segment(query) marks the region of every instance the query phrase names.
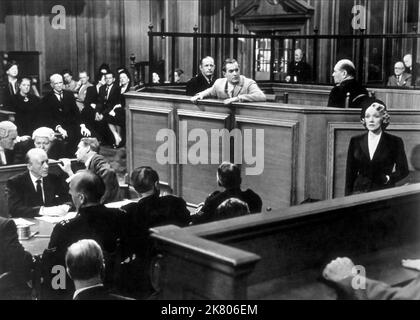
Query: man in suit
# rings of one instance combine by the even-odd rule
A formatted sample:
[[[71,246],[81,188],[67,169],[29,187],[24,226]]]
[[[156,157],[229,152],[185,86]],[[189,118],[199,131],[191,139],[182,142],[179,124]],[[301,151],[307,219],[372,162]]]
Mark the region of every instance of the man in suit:
[[[368,96],[367,88],[365,88],[355,80],[356,71],[353,62],[347,59],[342,60],[338,61],[334,68],[333,74],[335,85],[332,89],[329,95],[328,107],[345,108],[346,106],[346,99],[348,93],[349,95],[349,108],[358,108],[362,99]]]
[[[123,236],[121,240],[122,245],[123,257],[127,257],[125,266],[126,270],[125,275],[132,275],[123,281],[123,293],[129,296],[133,296],[140,299],[144,299],[149,297],[153,294],[154,290],[150,276],[151,261],[155,254],[152,241],[149,236],[149,228],[169,224],[173,224],[182,227],[187,226],[190,221],[190,213],[186,206],[186,202],[181,198],[171,195],[167,195],[160,197],[159,182],[159,177],[156,171],[150,167],[144,166],[135,169],[131,175],[131,182],[140,197],[139,202],[129,204],[121,208],[125,213],[123,216]]]
[[[105,263],[103,253],[101,248],[95,240],[88,239],[84,239],[72,244],[68,249],[65,257],[66,269],[69,276],[74,282],[75,290],[73,296],[73,300],[132,300],[128,298],[114,294],[107,290],[103,283],[102,279],[105,269]]]
[[[18,93],[19,89],[18,82],[18,64],[14,61],[10,61],[5,65],[4,69],[7,76],[7,85],[5,89],[4,96],[4,103],[3,103],[6,109],[9,110],[13,111],[14,101],[14,96]]]
[[[349,299],[390,300],[420,300],[420,276],[418,276],[413,280],[404,286],[400,287],[392,287],[385,283],[366,278],[364,276],[365,284],[366,284],[364,289],[360,288],[358,289],[353,287],[352,283],[355,276],[358,276],[358,284],[362,281],[362,276],[356,272],[354,263],[348,257],[338,258],[330,262],[323,270],[323,277],[327,280],[337,285],[337,287],[344,296],[344,297]]]
[[[214,75],[215,66],[213,57],[207,56],[202,59],[201,60],[199,68],[200,68],[200,73],[196,76],[189,80],[186,85],[186,95],[192,96],[213,86],[215,80]]]
[[[45,151],[39,148],[35,148],[28,151],[26,155],[28,171],[12,177],[7,181],[7,190],[9,213],[12,217],[23,217],[32,218],[36,216],[49,215],[63,215],[67,213],[70,207],[68,204],[70,199],[69,198],[67,186],[64,180],[54,175],[48,173],[49,168],[48,161],[48,157]]]
[[[193,224],[197,224],[209,222],[217,220],[218,216],[216,210],[226,200],[230,198],[236,198],[244,202],[248,205],[250,213],[259,213],[262,209],[262,201],[258,194],[249,189],[242,191],[240,187],[241,183],[241,175],[239,166],[226,161],[219,165],[217,173],[217,179],[218,185],[224,188],[224,191],[216,191],[209,195],[203,204],[197,209],[197,213],[193,217]]]
[[[294,63],[290,65],[289,74],[285,77],[286,82],[302,82],[309,81],[311,78],[311,69],[309,65],[309,64],[304,61],[303,60],[303,51],[299,48],[297,48],[294,53]]]
[[[395,63],[394,68],[394,75],[393,75],[388,78],[387,86],[404,87],[410,87],[411,85],[412,75],[408,73],[405,72],[405,67],[403,62],[399,61]]]
[[[39,113],[39,108],[40,98],[30,92],[31,86],[31,79],[24,77],[26,78],[22,78],[19,84],[19,92],[14,96],[15,101],[14,103],[13,110],[15,113],[15,123],[17,127],[19,135],[31,135],[34,129],[37,128]]]
[[[2,166],[12,164],[14,164],[15,160],[14,153],[14,147],[16,143],[16,140],[18,136],[17,132],[17,128],[12,122],[8,121],[1,121],[0,124],[0,165]]]
[[[65,265],[65,257],[67,249],[71,244],[83,239],[92,239],[98,242],[101,247],[108,254],[115,253],[117,246],[117,241],[121,236],[120,220],[122,212],[118,209],[107,208],[99,202],[105,192],[105,186],[101,178],[95,174],[87,170],[83,170],[76,173],[71,179],[69,187],[72,200],[78,214],[72,219],[62,221],[55,226],[52,232],[48,248],[54,251],[50,260],[59,265]],[[105,276],[105,283],[110,283],[113,275],[110,262],[110,268]],[[67,294],[69,288],[66,288]]]
[[[0,299],[12,299],[11,293],[17,289],[22,289],[28,293],[29,289],[25,284],[30,278],[30,271],[32,267],[32,258],[31,254],[25,251],[18,239],[17,228],[15,222],[11,219],[0,217]]]
[[[53,159],[57,160],[65,156],[66,152],[64,151],[65,147],[63,141],[57,138],[54,131],[50,128],[46,127],[40,127],[33,131],[32,136],[32,147],[39,148],[43,149],[47,154],[49,159]]]
[[[89,77],[86,71],[83,71],[79,72],[79,81],[75,89],[76,93],[75,92],[76,102],[80,112],[83,110],[84,106],[84,102],[86,98],[87,90],[89,87],[93,86],[89,81]]]
[[[98,175],[103,180],[105,187],[105,192],[101,199],[100,203],[103,204],[121,200],[119,196],[119,183],[115,171],[108,162],[102,155],[98,154],[100,147],[98,140],[95,138],[82,138],[79,143],[76,153],[77,160],[83,163],[88,170]],[[74,174],[71,168],[71,163],[70,159],[60,159],[64,165],[60,165],[61,169],[69,175],[71,178]]]
[[[113,72],[109,71],[105,75],[105,79],[106,85],[102,86],[99,91],[99,103],[97,107],[98,119],[100,122],[103,118],[105,120],[113,136],[114,140],[114,146],[119,146],[122,140],[122,138],[118,132],[116,125],[111,122],[115,116],[115,108],[121,108],[121,97],[119,85],[115,83],[115,77]]]
[[[405,71],[406,73],[410,73],[412,76],[412,80],[411,82],[413,86],[414,82],[416,87],[420,86],[420,64],[417,62],[413,63],[415,64],[413,66],[412,56],[411,54],[407,54],[403,57],[403,61],[405,66]]]
[[[81,123],[80,112],[77,106],[73,93],[63,90],[63,80],[62,76],[58,74],[55,74],[50,77],[51,86],[53,90],[44,96],[42,103],[43,112],[41,125],[53,128],[61,134],[63,138],[67,140],[67,145],[68,155],[72,156],[76,149],[77,144],[81,136],[90,136],[90,132],[86,127],[84,123]]]
[[[194,104],[200,99],[211,98],[224,99],[224,104],[228,105],[234,102],[247,102],[266,101],[266,97],[255,81],[240,75],[239,63],[234,59],[227,58],[224,62],[222,70],[225,78],[221,78],[216,80],[212,87],[204,91],[200,92],[190,99]]]

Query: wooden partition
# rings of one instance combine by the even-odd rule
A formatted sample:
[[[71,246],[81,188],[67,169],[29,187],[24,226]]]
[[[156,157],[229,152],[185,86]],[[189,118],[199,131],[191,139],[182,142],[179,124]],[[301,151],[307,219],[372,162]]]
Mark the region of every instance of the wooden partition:
[[[242,164],[242,186],[256,191],[263,198],[263,210],[278,209],[298,204],[308,198],[323,200],[344,195],[345,165],[348,145],[351,136],[363,133],[364,129],[360,123],[359,110],[275,103],[241,103],[225,106],[222,101],[212,100],[204,100],[195,105],[186,96],[151,93],[127,93],[126,97],[127,101],[127,124],[128,132],[127,164],[129,172],[134,168],[141,165],[150,165],[158,171],[162,181],[169,184],[176,194],[182,196],[189,203],[197,204],[203,201],[209,193],[217,189],[216,170],[219,163],[226,158]],[[390,132],[403,138],[408,158],[420,140],[419,124],[420,120],[420,110],[392,110]],[[212,134],[224,128],[233,134],[237,128],[243,140],[235,140],[230,146],[226,145],[229,150],[222,159],[222,143],[218,148],[211,148]],[[174,143],[169,143],[174,155],[172,163],[164,163],[157,161],[157,153],[168,140],[164,136],[165,130],[174,130]],[[197,153],[197,142],[207,138],[205,163],[194,163],[202,154]],[[210,161],[218,150],[218,162]],[[409,170],[414,170],[411,164]],[[257,156],[257,161],[252,159]]]
[[[420,240],[420,183],[396,188],[297,206],[277,212],[252,215],[184,228],[169,226],[152,229],[152,236],[155,241],[160,254],[160,282],[162,299],[336,299],[336,292],[321,279],[322,268],[332,259],[338,256],[349,256],[355,263],[364,266],[367,276],[395,285],[403,283],[415,277],[417,272],[401,268],[401,258],[419,258]]]

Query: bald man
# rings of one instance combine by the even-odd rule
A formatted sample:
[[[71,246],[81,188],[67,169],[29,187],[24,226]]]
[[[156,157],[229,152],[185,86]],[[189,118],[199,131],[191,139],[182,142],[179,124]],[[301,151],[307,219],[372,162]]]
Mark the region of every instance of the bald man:
[[[42,106],[40,125],[52,128],[61,134],[67,143],[67,156],[72,157],[77,148],[77,144],[81,137],[82,136],[90,136],[90,131],[86,128],[85,124],[81,123],[80,112],[73,93],[62,89],[64,88],[62,75],[54,74],[50,77],[50,83],[52,90],[43,99],[41,104]]]
[[[410,87],[411,85],[412,75],[408,73],[405,72],[405,67],[403,62],[399,61],[395,63],[394,68],[394,74],[388,78],[388,81],[387,86],[402,87]]]
[[[303,82],[311,80],[311,69],[309,65],[309,64],[302,60],[304,55],[303,52],[300,48],[297,48],[294,53],[294,63],[290,65],[289,73],[288,74],[285,79],[288,82]]]
[[[349,108],[358,108],[360,101],[369,95],[365,87],[358,83],[355,78],[356,74],[356,70],[353,62],[347,59],[342,60],[338,61],[334,68],[333,76],[335,85],[332,89],[330,93],[328,103],[328,107],[344,108],[346,104],[346,98],[348,93],[350,94],[349,101]]]
[[[12,177],[7,181],[7,190],[9,213],[13,218],[21,217],[32,218],[36,216],[49,215],[54,216],[63,215],[67,213],[70,207],[70,198],[65,180],[49,173],[48,157],[45,151],[39,148],[33,148],[26,153],[27,171]]]

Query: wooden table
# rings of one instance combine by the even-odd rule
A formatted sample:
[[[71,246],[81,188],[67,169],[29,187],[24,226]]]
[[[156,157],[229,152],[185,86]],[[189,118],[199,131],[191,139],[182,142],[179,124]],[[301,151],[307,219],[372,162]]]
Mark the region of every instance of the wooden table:
[[[48,247],[48,242],[49,244],[51,234],[55,224],[36,219],[25,219],[32,222],[36,224],[31,226],[31,233],[37,232],[33,237],[27,240],[20,240],[20,242],[25,249],[25,250],[29,252],[33,255],[38,255],[42,254],[44,250]]]

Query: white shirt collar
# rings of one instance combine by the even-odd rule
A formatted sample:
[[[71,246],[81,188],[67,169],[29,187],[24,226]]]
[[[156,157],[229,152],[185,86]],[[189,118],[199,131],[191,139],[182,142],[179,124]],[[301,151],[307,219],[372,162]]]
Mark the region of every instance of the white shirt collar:
[[[30,177],[33,184],[36,190],[36,181],[40,179],[41,181],[41,186],[43,182],[43,178],[42,177],[38,178],[35,177],[31,171],[29,171]]]
[[[73,300],[75,299],[77,295],[86,290],[97,287],[103,287],[103,284],[102,283],[82,288],[79,289],[74,292],[73,296]]]

